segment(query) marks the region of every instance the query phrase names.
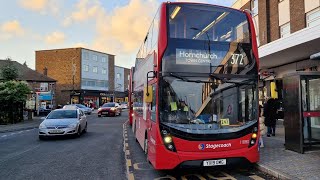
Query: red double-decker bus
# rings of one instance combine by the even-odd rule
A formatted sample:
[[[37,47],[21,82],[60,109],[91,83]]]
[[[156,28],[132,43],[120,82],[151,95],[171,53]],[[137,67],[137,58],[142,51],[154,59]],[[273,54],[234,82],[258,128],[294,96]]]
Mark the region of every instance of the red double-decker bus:
[[[168,2],[162,4],[153,20],[142,45],[136,57],[135,68],[131,75],[132,79],[132,90],[130,94],[133,106],[132,119],[132,127],[137,140],[147,155],[148,159],[155,169],[171,169],[178,167],[198,166],[203,167],[208,166],[227,165],[243,161],[255,163],[259,160],[258,101],[258,69],[259,63],[255,31],[251,15],[247,12],[230,8],[213,5],[194,3]]]

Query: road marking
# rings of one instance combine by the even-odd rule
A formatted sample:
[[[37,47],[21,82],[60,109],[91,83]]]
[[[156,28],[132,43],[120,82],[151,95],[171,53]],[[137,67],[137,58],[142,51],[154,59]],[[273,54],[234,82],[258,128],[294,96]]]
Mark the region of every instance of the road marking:
[[[133,173],[129,173],[128,176],[128,180],[134,180],[134,176]]]
[[[126,164],[127,162],[127,166],[132,166],[132,163],[130,159],[127,159]]]
[[[189,174],[187,175],[181,176],[181,179],[184,180],[188,180],[187,177],[191,176],[195,176],[201,180],[205,180],[207,179],[202,176],[198,174]]]
[[[7,137],[7,135],[3,135],[0,137]]]
[[[156,178],[153,180],[158,180],[165,179],[176,180],[176,178],[172,176],[168,175],[167,175],[163,177]]]
[[[221,172],[222,175],[223,173],[224,177],[216,177],[208,173],[207,175],[210,179],[225,180],[237,180],[235,178],[228,174],[224,172]]]
[[[266,179],[259,177],[261,176],[254,175],[250,175],[252,176],[248,176],[252,179],[257,180],[264,180]]]
[[[129,138],[124,138],[127,137],[127,133],[126,128],[128,121],[126,121],[123,125],[123,137],[124,141],[123,142],[123,150],[125,154],[126,167],[127,175],[128,180],[133,180],[135,179],[134,176],[133,172],[130,170],[132,167],[132,163],[130,157],[129,144],[127,143],[128,139]]]
[[[17,133],[12,133],[9,135],[13,135]]]
[[[133,168],[136,170],[152,170],[152,168],[140,168],[139,166],[140,164],[144,164],[147,162],[140,162],[142,163],[137,163],[133,164]],[[148,164],[147,163],[147,165],[148,165]]]

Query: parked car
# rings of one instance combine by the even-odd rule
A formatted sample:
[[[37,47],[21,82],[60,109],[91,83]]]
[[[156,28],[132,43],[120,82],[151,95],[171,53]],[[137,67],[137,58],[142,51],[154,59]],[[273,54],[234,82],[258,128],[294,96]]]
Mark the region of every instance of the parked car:
[[[124,102],[120,103],[121,108],[123,109],[127,109],[128,107],[128,103],[127,102]]]
[[[119,104],[114,102],[109,102],[111,103],[106,103],[101,106],[98,110],[98,117],[101,117],[102,115],[109,116],[107,115],[114,116],[121,115],[121,112],[122,110]]]
[[[69,105],[65,105],[63,108],[63,109],[71,107],[75,107],[82,110],[84,113],[90,115],[92,113],[92,109],[81,104],[71,104]]]
[[[47,117],[45,117],[43,122],[39,125],[39,139],[42,140],[46,137],[55,136],[75,135],[79,137],[81,134],[87,132],[87,121],[86,117],[84,113],[81,109],[72,108],[68,107],[70,108],[62,109],[57,109],[50,112]]]

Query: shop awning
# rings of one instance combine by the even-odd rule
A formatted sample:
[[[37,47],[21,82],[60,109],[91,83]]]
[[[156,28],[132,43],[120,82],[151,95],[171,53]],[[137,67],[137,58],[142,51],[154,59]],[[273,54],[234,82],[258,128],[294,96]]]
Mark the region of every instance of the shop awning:
[[[279,66],[293,62],[301,60],[309,59],[311,55],[320,52],[320,25],[315,27],[309,27],[291,34],[288,36],[277,40],[265,45],[261,46],[259,49],[260,65],[260,69],[265,69],[274,67]]]

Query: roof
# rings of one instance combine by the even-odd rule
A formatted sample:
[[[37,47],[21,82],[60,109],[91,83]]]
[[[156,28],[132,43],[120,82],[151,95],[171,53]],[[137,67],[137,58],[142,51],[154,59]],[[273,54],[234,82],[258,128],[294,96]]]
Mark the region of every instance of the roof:
[[[117,56],[113,54],[112,54],[99,51],[86,48],[80,47],[74,47],[70,48],[66,48],[54,49],[41,50],[37,50],[34,52],[49,51],[57,51],[61,50],[74,49],[82,49],[94,52],[105,54],[111,56]]]
[[[27,67],[27,66],[21,64],[15,61],[5,60],[0,60],[0,67],[4,67],[9,65],[11,62],[18,70],[18,76],[17,80],[27,81],[44,82],[55,82],[57,81],[40,73]],[[0,72],[0,79],[4,79],[3,78]]]

